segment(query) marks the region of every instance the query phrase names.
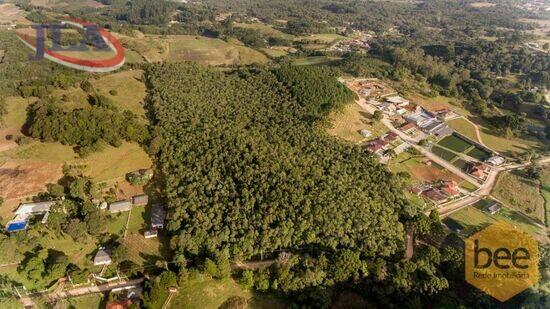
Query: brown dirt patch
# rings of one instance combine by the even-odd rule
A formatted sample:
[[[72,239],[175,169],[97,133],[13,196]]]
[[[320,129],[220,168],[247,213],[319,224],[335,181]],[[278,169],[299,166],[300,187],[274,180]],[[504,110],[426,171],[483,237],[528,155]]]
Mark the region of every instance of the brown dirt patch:
[[[445,180],[454,180],[461,183],[462,179],[461,178],[451,173],[437,168],[432,166],[423,165],[423,166],[414,167],[410,170],[413,177],[422,181],[430,182],[442,179]]]
[[[0,130],[0,152],[12,149],[18,147],[17,143],[13,140],[8,140],[5,138],[9,135],[15,136],[21,133],[18,129],[2,129],[4,130]]]
[[[62,164],[58,163],[52,163],[23,160],[9,160],[0,167],[0,196],[7,200],[31,195],[44,190],[47,183],[55,182],[62,177]]]

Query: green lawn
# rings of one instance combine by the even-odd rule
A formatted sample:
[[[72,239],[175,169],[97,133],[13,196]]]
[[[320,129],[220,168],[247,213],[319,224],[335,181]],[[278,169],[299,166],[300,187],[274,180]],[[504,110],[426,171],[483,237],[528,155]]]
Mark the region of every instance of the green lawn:
[[[471,143],[455,135],[451,135],[444,138],[440,141],[437,144],[441,146],[449,149],[459,153],[463,153],[464,152],[473,146]]]
[[[382,135],[389,130],[380,122],[374,121],[369,113],[365,111],[356,103],[349,103],[342,110],[333,112],[330,116],[331,121],[331,125],[328,129],[329,134],[350,142],[357,143],[365,139],[359,132],[363,129],[367,129],[373,134],[367,139],[373,139]]]
[[[251,29],[257,31],[263,35],[270,37],[276,37],[286,39],[291,41],[295,38],[293,35],[285,33],[279,30],[274,28],[273,26],[264,24],[262,23],[250,23],[252,24],[244,23],[234,23],[234,27],[238,28]]]
[[[177,36],[170,36],[167,40],[169,47],[167,61],[177,62],[184,61],[193,61],[204,64],[211,65],[217,65],[230,64],[243,65],[257,63],[266,63],[268,60],[266,56],[260,52],[239,44],[239,42],[227,42],[222,40],[197,36],[179,35]]]
[[[92,85],[102,94],[110,98],[121,111],[128,110],[140,117],[144,117],[145,111],[143,104],[146,94],[146,86],[139,80],[144,72],[140,70],[129,70],[103,76],[98,79],[92,80]],[[109,93],[112,90],[116,90],[118,93],[114,96]]]
[[[310,56],[312,57],[296,58],[294,62],[295,65],[317,65],[326,64],[330,63],[334,61],[341,60],[341,58],[337,57],[317,56]]]
[[[492,194],[506,205],[527,215],[541,222],[545,222],[545,201],[543,197],[540,193],[540,186],[539,182],[525,177],[523,171],[513,171],[500,174],[495,187],[493,190]]]
[[[451,161],[457,157],[457,155],[451,152],[440,147],[434,145],[431,150],[434,154],[438,156],[447,161]]]
[[[458,222],[464,227],[463,231],[460,233],[464,236],[467,237],[498,221],[504,221],[508,222],[525,232],[530,234],[538,239],[542,239],[544,236],[544,230],[533,224],[533,222],[529,220],[516,211],[505,207],[498,213],[494,215],[489,214],[483,210],[487,202],[483,200],[474,205],[463,209],[450,215],[449,218]]]
[[[108,299],[102,294],[91,294],[89,295],[81,296],[64,299],[61,300],[56,303],[56,308],[94,309],[101,309],[105,308],[106,303]],[[39,299],[36,303],[39,308],[52,308],[52,305],[48,304],[45,299]]]
[[[484,161],[490,158],[491,157],[491,153],[489,153],[483,149],[479,148],[480,147],[476,147],[471,150],[465,153],[468,155],[481,161]]]
[[[234,280],[229,278],[220,280],[214,280],[204,275],[197,275],[197,278],[191,279],[187,287],[180,289],[179,293],[175,296],[170,305],[170,308],[203,309],[216,309],[225,301],[229,298],[235,296],[247,298],[250,308],[283,308],[285,307],[281,300],[277,299],[272,296],[266,295],[256,295],[252,292],[244,289],[237,284]]]
[[[110,218],[108,223],[107,226],[107,231],[109,234],[113,234],[121,236],[123,235],[129,214],[129,212],[120,212],[118,213],[110,214]]]
[[[474,126],[464,118],[459,118],[448,121],[447,122],[451,128],[452,128],[459,133],[475,141],[478,141],[476,131]]]

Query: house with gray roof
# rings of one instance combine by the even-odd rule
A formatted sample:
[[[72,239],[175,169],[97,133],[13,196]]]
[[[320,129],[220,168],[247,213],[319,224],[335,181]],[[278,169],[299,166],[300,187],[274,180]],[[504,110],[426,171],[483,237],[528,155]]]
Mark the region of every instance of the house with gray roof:
[[[151,228],[154,229],[160,229],[164,228],[166,216],[166,210],[164,205],[160,204],[154,204],[153,206],[152,204],[151,215]]]
[[[100,248],[94,257],[93,263],[94,261],[94,266],[108,265],[112,263],[112,260],[110,256],[110,251],[104,248]]]
[[[121,200],[123,201],[118,201],[110,204],[109,207],[109,211],[112,213],[116,213],[120,212],[129,211],[132,207],[132,201],[128,200]]]

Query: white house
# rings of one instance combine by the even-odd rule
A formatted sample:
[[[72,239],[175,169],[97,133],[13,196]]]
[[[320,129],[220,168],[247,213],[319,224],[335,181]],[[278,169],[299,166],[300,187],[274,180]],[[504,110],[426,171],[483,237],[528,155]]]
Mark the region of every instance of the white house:
[[[486,163],[490,164],[494,166],[498,166],[503,164],[504,162],[505,164],[505,159],[502,157],[498,156],[494,156],[486,160]]]

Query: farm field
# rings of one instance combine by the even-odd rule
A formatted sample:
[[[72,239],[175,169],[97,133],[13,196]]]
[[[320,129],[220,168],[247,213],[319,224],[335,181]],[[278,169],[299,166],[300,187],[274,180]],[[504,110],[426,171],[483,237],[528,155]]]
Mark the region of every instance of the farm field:
[[[178,308],[201,309],[214,309],[219,308],[221,304],[229,298],[235,296],[247,298],[250,308],[271,308],[276,309],[285,307],[281,301],[271,296],[260,295],[256,295],[252,292],[244,289],[237,284],[233,279],[229,278],[218,280],[214,280],[202,274],[193,274],[194,278],[191,278],[190,281],[184,289],[180,289],[179,293],[173,299],[169,307],[174,309]]]
[[[457,222],[463,226],[462,236],[467,237],[498,221],[505,221],[510,223],[519,229],[533,236],[541,241],[545,241],[544,230],[539,227],[516,211],[505,207],[498,213],[494,215],[488,213],[482,210],[488,201],[482,200],[474,205],[463,209],[450,215],[448,218]]]
[[[311,34],[313,35],[306,36],[302,36],[296,37],[295,41],[301,41],[318,42],[322,44],[330,44],[345,39],[346,37],[336,34]]]
[[[541,222],[545,222],[545,201],[540,193],[540,187],[539,182],[525,177],[522,171],[514,171],[500,174],[492,194],[507,206],[511,208],[522,212],[532,218]]]
[[[329,134],[350,142],[357,143],[365,139],[360,133],[360,130],[365,129],[369,130],[372,134],[368,139],[373,139],[382,135],[389,130],[380,122],[372,121],[372,116],[363,110],[358,104],[350,103],[343,108],[343,110],[335,112],[330,115],[331,123],[330,121],[331,126],[328,130]]]
[[[473,148],[465,153],[469,156],[477,159],[481,161],[484,161],[490,158],[491,156],[491,154],[486,151],[485,150],[478,147]]]

